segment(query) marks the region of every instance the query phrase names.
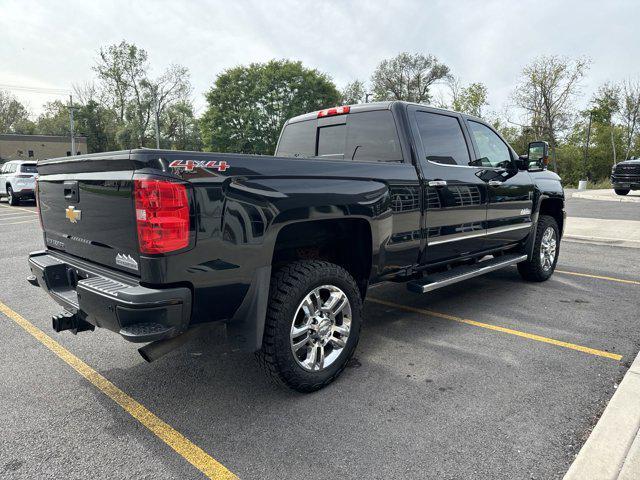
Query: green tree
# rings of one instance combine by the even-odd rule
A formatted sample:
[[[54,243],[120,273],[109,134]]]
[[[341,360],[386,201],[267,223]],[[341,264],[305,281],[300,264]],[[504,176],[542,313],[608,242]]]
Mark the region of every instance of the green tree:
[[[90,100],[83,104],[74,104],[74,135],[87,137],[87,145],[89,153],[101,152],[118,149],[120,146],[117,141],[117,111],[101,106],[96,100]],[[44,111],[38,118],[36,124],[36,133],[46,135],[70,136],[70,129],[69,106],[56,99],[56,101],[45,104]]]
[[[26,107],[21,103],[12,95],[8,92],[0,90],[0,133],[9,133],[28,134],[33,132],[35,126],[29,118],[29,113]]]
[[[572,119],[574,100],[580,90],[580,84],[587,72],[590,64],[589,60],[582,58],[572,60],[557,56],[540,56],[531,63],[523,68],[521,80],[512,95],[516,105],[525,111],[528,124],[539,138],[549,139],[555,171],[558,169],[557,162],[556,148],[563,132],[570,128]]]
[[[460,86],[458,81],[456,80],[450,83],[453,98],[452,105],[452,109],[464,113],[478,117],[482,117],[482,108],[489,105],[487,100],[488,94],[487,88],[484,84],[477,82],[464,87]]]
[[[371,78],[374,96],[376,100],[402,100],[421,103],[427,103],[431,100],[430,87],[436,82],[450,78],[449,67],[439,62],[434,55],[412,54],[404,52],[390,59],[385,59],[378,65]]]
[[[102,106],[95,100],[89,100],[86,104],[82,105],[77,108],[75,113],[76,125],[75,129],[78,135],[87,136],[88,153],[102,152],[119,149],[119,147],[116,141],[117,121],[116,112]]]
[[[640,80],[632,80],[628,79],[622,82],[621,89],[621,100],[620,117],[623,123],[625,142],[624,149],[624,155],[623,159],[628,159],[632,153],[638,154],[640,149],[640,144],[638,137],[638,123],[640,123]]]
[[[116,136],[121,146],[125,148],[156,145],[153,139],[156,135],[155,127],[156,119],[160,123],[166,109],[176,102],[184,101],[191,91],[188,68],[173,64],[157,78],[150,78],[148,55],[146,50],[124,41],[100,49],[98,62],[94,67],[102,88],[102,98],[106,105],[116,112],[118,128]]]
[[[214,85],[206,95],[208,106],[200,122],[202,138],[205,149],[212,151],[269,154],[274,152],[280,131],[285,121],[289,118],[303,113],[337,105],[341,97],[335,85],[328,76],[316,70],[304,67],[301,62],[284,60],[272,60],[266,63],[253,63],[247,66],[240,66],[228,69],[218,76]]]
[[[165,129],[163,137],[168,141],[168,148],[179,150],[188,150],[199,151],[202,147],[198,120],[195,115],[193,106],[190,102],[184,101],[172,105],[167,109],[163,123]]]
[[[366,101],[366,91],[364,82],[359,80],[355,80],[347,84],[341,92],[341,98],[340,103],[344,105],[350,105],[362,103]]]
[[[520,154],[526,154],[529,142],[537,139],[532,138],[532,133],[530,129],[523,128],[520,126],[509,123],[502,118],[494,114],[494,118],[489,121],[492,125],[515,150]]]
[[[59,100],[54,100],[56,101],[46,103],[44,106],[44,110],[38,117],[36,121],[36,130],[38,134],[45,135],[49,135],[70,136],[70,120],[68,106]]]
[[[608,168],[613,164],[617,163],[617,152],[621,149],[617,148],[616,133],[617,128],[613,121],[620,109],[620,91],[619,87],[609,82],[607,82],[599,88],[592,100],[591,116],[595,131],[598,144],[602,150],[606,175]],[[588,173],[592,171],[591,167],[586,169]],[[600,178],[599,172],[595,174]]]

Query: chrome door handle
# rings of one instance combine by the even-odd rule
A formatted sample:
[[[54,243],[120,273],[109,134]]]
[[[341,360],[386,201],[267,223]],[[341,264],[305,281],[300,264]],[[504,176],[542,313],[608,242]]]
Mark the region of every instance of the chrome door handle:
[[[433,187],[442,187],[447,186],[447,181],[445,180],[432,180],[428,182],[428,186]]]
[[[499,180],[490,180],[489,182],[488,180],[488,185],[494,187],[501,186],[503,182]]]

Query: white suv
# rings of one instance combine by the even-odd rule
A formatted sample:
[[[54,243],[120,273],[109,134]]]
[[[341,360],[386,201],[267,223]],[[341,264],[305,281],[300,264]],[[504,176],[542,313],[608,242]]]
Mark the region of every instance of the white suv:
[[[35,183],[37,176],[36,162],[32,161],[10,161],[2,165],[0,172],[0,198],[6,196],[10,205],[17,205],[21,199],[35,199]]]

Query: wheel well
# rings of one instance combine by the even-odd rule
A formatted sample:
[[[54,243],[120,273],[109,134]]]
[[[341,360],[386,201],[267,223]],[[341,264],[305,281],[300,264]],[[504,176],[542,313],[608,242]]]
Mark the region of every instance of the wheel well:
[[[563,214],[563,205],[564,203],[562,199],[554,198],[549,198],[542,201],[539,214],[542,215],[548,215],[554,218],[558,224],[559,232],[563,232],[564,215]]]
[[[355,279],[363,298],[365,295],[371,268],[372,249],[371,230],[368,222],[363,219],[339,219],[335,220],[323,220],[307,221],[288,225],[281,229],[277,237],[272,263],[274,269],[281,265],[292,261],[304,259],[320,259],[332,262],[345,268]]]

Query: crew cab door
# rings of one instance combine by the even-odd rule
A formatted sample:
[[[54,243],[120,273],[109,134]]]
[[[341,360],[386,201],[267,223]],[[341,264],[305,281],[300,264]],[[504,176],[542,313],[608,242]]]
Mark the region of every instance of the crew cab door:
[[[409,116],[415,120],[412,122],[423,180],[424,217],[423,229],[426,239],[421,257],[421,263],[432,263],[462,256],[483,250],[485,246],[487,211],[487,183],[475,174],[479,170],[471,165],[472,146],[460,115],[419,106],[409,106]]]
[[[497,248],[523,240],[531,230],[531,218],[534,194],[533,182],[529,173],[518,169],[515,163],[514,153],[496,132],[488,126],[478,121],[467,119],[466,122],[475,153],[474,164],[481,168],[477,173],[479,177],[486,182],[488,202],[486,248]]]

